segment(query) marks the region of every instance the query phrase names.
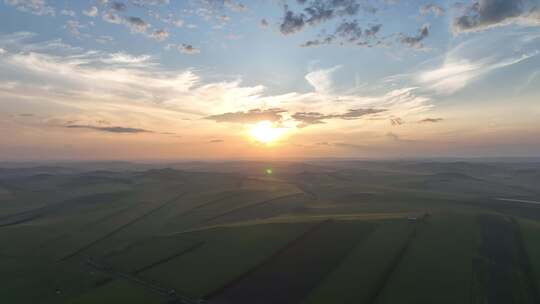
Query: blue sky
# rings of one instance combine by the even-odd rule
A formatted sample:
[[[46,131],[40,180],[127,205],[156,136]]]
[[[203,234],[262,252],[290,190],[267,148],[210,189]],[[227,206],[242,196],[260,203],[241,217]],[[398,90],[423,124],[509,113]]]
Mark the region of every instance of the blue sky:
[[[3,0],[0,4],[0,126],[4,134],[15,134],[4,139],[0,154],[3,159],[59,159],[115,158],[138,159],[298,157],[520,156],[535,156],[540,152],[538,116],[540,112],[540,9],[536,0],[407,1],[391,0],[206,0],[176,1],[159,0],[87,1]],[[283,135],[271,143],[262,143],[249,134],[259,121],[268,121]]]

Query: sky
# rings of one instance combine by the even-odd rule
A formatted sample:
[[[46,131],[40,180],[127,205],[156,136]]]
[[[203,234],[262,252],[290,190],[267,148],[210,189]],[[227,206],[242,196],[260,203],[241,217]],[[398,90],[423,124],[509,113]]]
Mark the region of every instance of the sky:
[[[0,161],[59,160],[148,160],[336,158],[485,157],[532,157],[540,155],[540,0],[409,0],[118,0],[59,1],[47,0],[0,0]]]

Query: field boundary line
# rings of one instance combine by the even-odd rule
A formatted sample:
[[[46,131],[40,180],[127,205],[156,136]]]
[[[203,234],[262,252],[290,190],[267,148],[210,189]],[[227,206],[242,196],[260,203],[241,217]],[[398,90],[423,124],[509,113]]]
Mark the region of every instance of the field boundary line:
[[[206,243],[202,241],[200,241],[187,248],[169,256],[163,258],[151,263],[151,264],[144,266],[133,271],[131,272],[135,275],[137,275],[141,273],[157,266],[168,262],[178,257],[196,250],[201,247]]]
[[[57,262],[61,262],[66,260],[78,254],[94,245],[99,242],[119,232],[129,226],[134,224],[158,211],[172,203],[176,202],[179,199],[184,196],[188,192],[184,192],[180,194],[160,205],[153,209],[130,221],[124,224],[123,224],[102,236],[94,240],[80,248],[69,254],[59,259]]]
[[[372,293],[368,298],[367,303],[376,304],[379,298],[383,291],[386,287],[392,276],[395,272],[401,263],[412,242],[417,235],[417,225],[416,223],[412,230],[409,234],[405,242],[401,247],[385,269],[382,275],[379,279]]]
[[[206,219],[199,223],[202,224],[207,223],[221,217],[246,209],[263,205],[274,202],[274,201],[287,198],[301,195],[305,195],[305,193],[303,192],[297,192],[299,193],[294,193],[280,196],[268,199],[236,208],[211,217]]]
[[[333,222],[334,221],[329,219],[318,223],[313,226],[296,238],[292,240],[282,247],[274,252],[262,262],[254,266],[238,276],[217,289],[209,293],[202,298],[208,301],[225,291],[227,289],[235,285],[255,272],[259,269],[272,262],[276,258],[283,253],[296,244],[302,241],[325,226]]]

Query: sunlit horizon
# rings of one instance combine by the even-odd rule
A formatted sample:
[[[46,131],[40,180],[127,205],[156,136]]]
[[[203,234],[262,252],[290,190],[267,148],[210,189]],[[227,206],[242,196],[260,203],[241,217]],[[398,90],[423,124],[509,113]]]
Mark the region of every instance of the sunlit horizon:
[[[392,158],[429,157],[533,157],[540,154],[539,96],[540,92],[540,55],[539,14],[535,1],[479,1],[456,2],[438,1],[415,3],[404,1],[257,1],[215,0],[181,1],[102,1],[76,2],[19,0],[2,2],[0,13],[0,126],[1,132],[0,161],[48,160],[163,159]],[[318,15],[318,4],[330,12],[328,16]]]

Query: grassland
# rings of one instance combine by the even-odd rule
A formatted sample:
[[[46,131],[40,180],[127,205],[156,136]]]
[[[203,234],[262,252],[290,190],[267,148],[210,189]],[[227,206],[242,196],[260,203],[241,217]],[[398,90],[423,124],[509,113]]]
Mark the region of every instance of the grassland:
[[[540,201],[540,164],[535,163],[403,162],[336,162],[313,163],[273,162],[183,163],[155,169],[140,165],[144,170],[129,170],[126,164],[109,171],[78,166],[73,168],[43,167],[0,170],[0,303],[194,303],[202,298],[208,303],[367,303],[537,303],[540,286],[540,205],[529,202]],[[272,176],[265,173],[267,168],[272,168]]]
[[[415,224],[408,223],[402,219],[397,221],[385,221],[377,224],[376,230],[359,242],[355,246],[350,252],[325,279],[320,282],[317,287],[303,303],[310,304],[318,304],[334,302],[339,303],[372,303],[385,286],[386,282],[390,277],[396,266],[400,263],[400,259],[415,228]]]
[[[373,225],[367,222],[346,221],[342,222],[328,220],[316,224],[313,228],[302,235],[240,278],[233,281],[219,291],[210,296],[210,300],[227,303],[252,303],[255,297],[258,303],[298,303],[309,294],[314,287],[330,272],[334,269],[341,259],[363,238],[372,231]]]

